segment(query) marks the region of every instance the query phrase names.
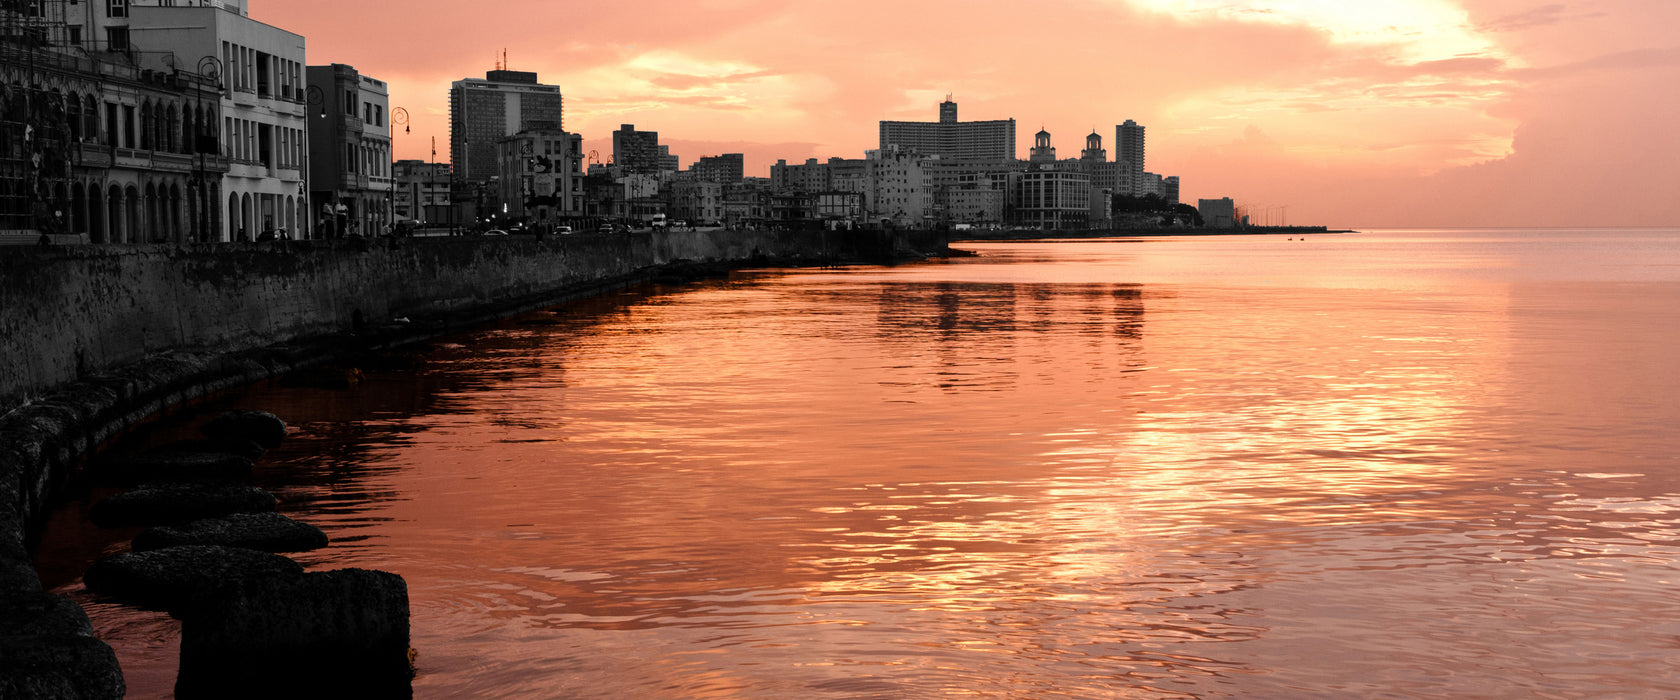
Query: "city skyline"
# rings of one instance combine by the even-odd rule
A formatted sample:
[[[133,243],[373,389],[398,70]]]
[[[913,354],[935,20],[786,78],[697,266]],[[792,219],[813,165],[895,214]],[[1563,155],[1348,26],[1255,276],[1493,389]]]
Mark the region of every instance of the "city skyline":
[[[447,136],[447,84],[492,68],[506,50],[510,69],[537,72],[566,95],[567,127],[605,162],[613,129],[626,122],[657,132],[686,165],[702,156],[744,152],[748,174],[762,176],[776,159],[856,157],[875,143],[880,120],[925,120],[947,93],[962,104],[965,120],[1016,119],[1027,132],[1043,126],[1065,149],[1131,118],[1149,128],[1149,168],[1182,176],[1185,198],[1232,196],[1258,211],[1288,205],[1291,222],[1355,226],[1512,225],[1658,225],[1680,221],[1678,144],[1662,131],[1680,118],[1680,99],[1655,87],[1680,81],[1680,48],[1665,29],[1680,24],[1680,7],[1651,0],[1561,1],[1540,6],[1512,0],[1390,0],[1350,6],[1265,0],[1122,0],[1036,3],[850,3],[842,7],[749,0],[609,8],[510,2],[491,23],[468,7],[422,0],[395,14],[374,6],[256,0],[252,16],[307,36],[309,63],[342,62],[391,82],[393,103],[413,114],[413,132],[395,135],[397,158],[427,158],[427,136]],[[360,28],[388,26],[376,39]]]

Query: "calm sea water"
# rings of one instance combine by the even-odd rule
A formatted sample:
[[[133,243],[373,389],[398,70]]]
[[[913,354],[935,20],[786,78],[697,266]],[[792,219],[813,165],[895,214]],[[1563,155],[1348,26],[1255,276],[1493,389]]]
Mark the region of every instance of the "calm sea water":
[[[1652,697],[1680,695],[1680,281],[1680,230],[1503,230],[960,244],[979,256],[895,267],[755,272],[683,287],[647,286],[522,317],[363,365],[364,382],[344,389],[267,384],[217,404],[268,408],[293,422],[298,433],[261,465],[261,483],[281,495],[284,512],[327,529],[335,545],[295,557],[313,570],[358,566],[396,571],[409,581],[419,697],[786,698]],[[80,526],[81,501],[61,511],[40,555],[47,582],[83,601],[121,657],[135,697],[166,696],[174,679],[178,627],[167,618],[94,599],[75,580],[92,556],[123,550],[126,535]],[[192,413],[157,426],[143,441],[188,431]]]

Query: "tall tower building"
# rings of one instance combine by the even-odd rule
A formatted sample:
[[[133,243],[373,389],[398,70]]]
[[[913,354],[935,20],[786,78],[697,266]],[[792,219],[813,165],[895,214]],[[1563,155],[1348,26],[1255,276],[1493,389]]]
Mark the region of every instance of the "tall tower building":
[[[940,104],[939,122],[942,124],[954,124],[958,122],[958,112],[957,103],[951,100],[949,94],[947,99]]]
[[[452,83],[450,95],[451,125],[450,157],[455,177],[471,182],[486,182],[500,172],[497,145],[502,139],[527,130],[562,130],[563,102],[559,86],[539,84],[536,72],[493,70],[487,72],[485,79],[468,78]]]
[[[1129,119],[1117,127],[1117,141],[1116,161],[1130,164],[1130,169],[1134,174],[1143,172],[1145,168],[1145,127]]]

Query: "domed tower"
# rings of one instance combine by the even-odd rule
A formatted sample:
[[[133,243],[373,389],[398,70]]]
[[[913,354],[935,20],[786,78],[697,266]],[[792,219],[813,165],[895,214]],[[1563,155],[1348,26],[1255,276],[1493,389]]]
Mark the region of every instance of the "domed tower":
[[[1030,152],[1030,161],[1035,163],[1046,162],[1052,163],[1056,161],[1055,149],[1051,144],[1051,134],[1046,130],[1041,129],[1035,136],[1035,145]]]
[[[1107,160],[1107,154],[1102,145],[1102,137],[1095,129],[1091,134],[1087,136],[1086,142],[1086,146],[1081,156],[1081,160],[1088,161],[1102,162]]]

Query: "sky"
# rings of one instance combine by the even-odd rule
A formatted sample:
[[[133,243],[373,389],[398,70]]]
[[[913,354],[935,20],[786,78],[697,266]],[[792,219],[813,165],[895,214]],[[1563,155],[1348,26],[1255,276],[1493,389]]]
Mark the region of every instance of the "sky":
[[[628,0],[613,3],[543,0],[503,0],[493,5],[425,0],[395,4],[310,0],[250,0],[250,17],[305,36],[309,64],[343,63],[390,84],[393,105],[410,113],[409,131],[394,134],[396,157],[427,159],[435,136],[440,160],[448,160],[448,85],[498,67],[534,72],[565,94],[565,130],[581,134],[602,163],[611,155],[611,132],[623,124],[656,131],[686,167],[700,156],[744,152],[749,175],[765,175],[776,159],[856,157],[877,146],[879,120],[936,121],[939,102],[951,94],[964,121],[1014,118],[1022,157],[1040,128],[1050,131],[1060,156],[1075,158],[1094,129],[1113,159],[1115,126],[1129,118],[1147,127],[1147,170],[1181,177],[1183,201],[1231,196],[1260,222],[1366,228],[1488,226],[1677,226],[1680,222],[1680,5],[1672,0],[1006,0]]]

